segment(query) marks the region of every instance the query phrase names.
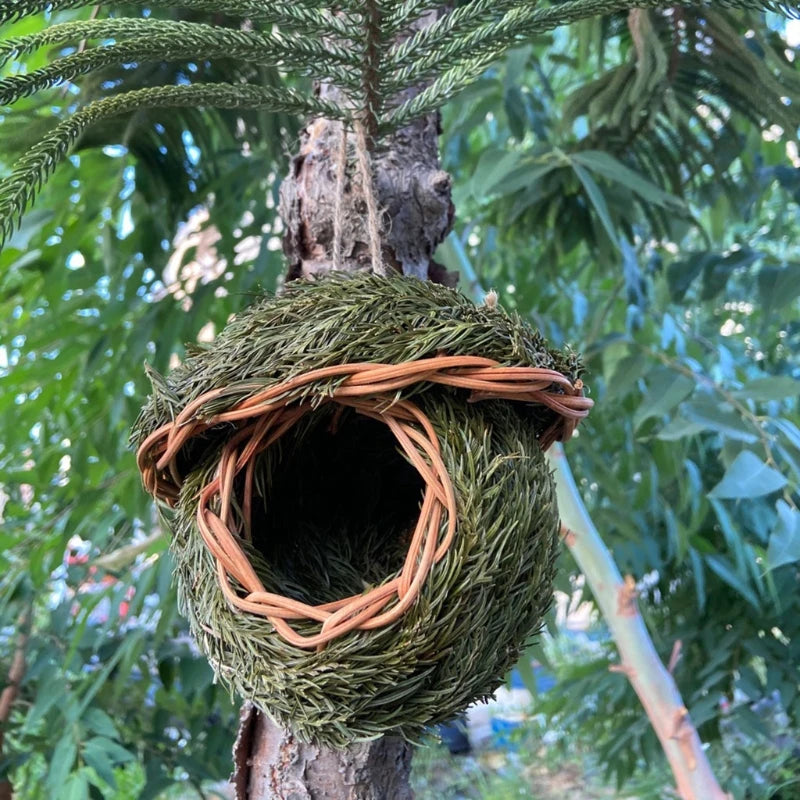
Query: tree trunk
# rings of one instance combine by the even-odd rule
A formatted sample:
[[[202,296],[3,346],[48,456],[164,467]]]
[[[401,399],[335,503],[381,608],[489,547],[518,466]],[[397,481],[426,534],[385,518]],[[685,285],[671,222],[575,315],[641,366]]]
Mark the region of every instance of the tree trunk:
[[[234,782],[237,800],[409,800],[413,797],[409,784],[412,750],[404,740],[390,736],[338,750],[301,743],[248,703],[244,705],[234,752],[235,762]],[[318,118],[307,125],[301,137],[300,149],[281,188],[280,212],[285,226],[284,249],[288,264],[287,280],[317,276],[333,269],[359,271],[372,269],[363,178],[353,154],[355,136],[347,133],[347,168],[340,183],[338,166],[344,141],[342,123]],[[379,207],[383,264],[409,276],[454,286],[458,276],[432,260],[433,253],[452,227],[454,209],[451,198],[451,177],[440,167],[438,147],[439,114],[430,114],[384,139],[371,155],[373,185]],[[318,91],[329,100],[340,100],[335,87],[323,86]],[[333,255],[337,215],[340,227],[338,260]]]
[[[351,131],[343,142],[343,124],[324,119],[317,119],[309,123],[302,135],[300,149],[293,159],[290,173],[281,185],[280,213],[285,226],[284,249],[288,263],[287,279],[315,276],[335,268],[347,271],[371,270],[371,264],[363,175],[353,154],[355,138]],[[388,266],[408,276],[454,286],[458,273],[450,273],[432,260],[434,251],[452,228],[454,209],[451,197],[451,176],[440,168],[438,141],[441,132],[438,113],[427,115],[378,142],[371,154],[373,186],[379,207],[383,261]],[[317,90],[322,99],[342,105],[348,102],[337,87],[323,83]],[[418,19],[413,28],[423,28],[437,18],[437,12],[432,12]],[[348,155],[344,178],[340,186],[339,165],[343,145]],[[337,216],[340,226],[340,243],[338,264],[333,249]],[[423,87],[416,87],[393,99],[398,105],[412,97]]]
[[[4,738],[7,725],[25,675],[26,663],[26,652],[30,636],[33,616],[33,606],[32,602],[25,607],[18,621],[16,646],[12,657],[7,679],[5,686],[0,694],[0,762],[3,758]],[[0,780],[0,800],[12,800],[14,792],[10,779],[4,778]]]
[[[342,142],[342,124],[318,118],[310,123],[302,135],[300,152],[294,157],[290,174],[282,184],[280,210],[285,227],[284,249],[289,265],[287,279],[319,275],[334,268],[333,240],[337,210],[341,220],[341,270],[352,271],[371,269],[364,188],[353,157],[349,157],[340,205],[337,209],[338,184],[337,163]],[[451,229],[454,211],[451,199],[451,177],[439,167],[438,148],[439,124],[437,115],[428,115],[389,138],[372,156],[374,182],[380,211],[384,262],[404,274],[454,286],[457,277],[432,260],[433,252]],[[353,137],[348,136],[348,151],[352,149]]]
[[[298,742],[290,732],[281,729],[251,704],[246,703],[241,712],[239,733],[234,750],[236,769],[234,780],[237,798],[260,800],[279,798],[283,800],[413,800],[409,784],[412,750],[410,745],[398,737],[384,737],[373,742],[355,744],[344,751]]]

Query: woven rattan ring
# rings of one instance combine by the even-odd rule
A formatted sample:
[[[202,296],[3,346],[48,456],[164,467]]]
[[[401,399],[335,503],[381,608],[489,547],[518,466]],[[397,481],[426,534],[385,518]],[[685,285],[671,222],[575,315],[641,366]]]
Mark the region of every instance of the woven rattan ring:
[[[527,417],[540,451],[569,438],[593,403],[583,395],[574,360],[556,364],[550,351],[532,349],[527,327],[497,310],[475,308],[449,290],[408,280],[367,277],[297,285],[237,319],[208,351],[194,356],[167,379],[154,376],[154,395],[136,428],[137,457],[145,488],[168,507],[177,507],[186,534],[189,512],[211,561],[218,586],[229,607],[273,629],[268,641],[282,641],[288,662],[292,652],[307,651],[319,659],[339,641],[352,653],[349,637],[394,628],[419,601],[430,575],[446,557],[459,533],[459,498],[442,451],[442,433],[433,422],[435,398],[479,407],[507,400],[519,411],[509,417],[525,425],[526,409],[539,410]],[[302,592],[280,591],[260,566],[256,543],[271,539],[259,507],[269,495],[261,467],[287,440],[295,434],[294,446],[324,417],[326,431],[334,436],[343,419],[354,415],[386,425],[402,454],[419,476],[422,487],[419,517],[402,540],[405,554],[401,567],[356,594],[316,603],[302,600]],[[270,693],[254,690],[258,675],[244,679],[228,666],[215,611],[203,611],[197,598],[200,576],[184,570],[183,604],[214,665],[234,684],[271,711],[280,705]],[[351,315],[371,315],[358,305],[360,292],[379,302],[386,290],[396,303],[416,300],[420,311],[433,302],[439,313],[408,317],[398,329],[391,313],[382,322],[391,329],[370,342]],[[342,742],[367,734],[349,707],[337,716]],[[352,358],[387,354],[396,342],[396,364]],[[321,719],[300,728],[300,734],[326,736]],[[460,353],[473,339],[493,356]],[[336,307],[342,317],[340,324],[326,325],[327,309]],[[277,708],[280,721],[297,723],[297,714]],[[447,338],[453,339],[453,322],[467,334],[447,348]],[[406,338],[422,346],[417,353],[403,353]],[[403,719],[376,728],[403,728]],[[546,367],[524,362],[536,359],[554,362]],[[496,336],[495,345],[486,347],[486,332]],[[553,508],[548,530],[551,534],[557,520]],[[414,718],[409,728],[432,721]],[[573,367],[569,376],[554,366]],[[263,652],[275,659],[274,646]],[[542,550],[552,559],[551,545]]]

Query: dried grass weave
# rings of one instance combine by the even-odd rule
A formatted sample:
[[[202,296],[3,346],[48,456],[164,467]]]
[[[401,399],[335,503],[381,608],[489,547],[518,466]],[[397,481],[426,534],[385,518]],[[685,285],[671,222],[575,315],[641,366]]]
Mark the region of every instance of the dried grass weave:
[[[361,278],[301,284],[241,315],[206,353],[196,355],[166,380],[155,377],[153,397],[137,425],[138,461],[147,490],[178,511],[173,523],[181,600],[196,635],[220,674],[301,736],[341,743],[398,729],[409,735],[493,690],[549,601],[557,523],[551,484],[540,452],[554,441],[567,439],[592,403],[582,395],[575,357],[551,352],[527,326],[497,310],[478,309],[449,290],[403,279]],[[371,575],[377,585],[323,603],[305,600],[301,589],[279,591],[287,576],[275,575],[254,542],[254,505],[270,503],[269,480],[281,466],[281,442],[294,431],[296,447],[322,420],[331,433],[354,414],[384,423],[423,481],[421,512],[403,544],[403,562],[392,574]],[[486,629],[493,637],[461,636],[470,646],[459,681],[421,703],[408,687],[425,694],[458,665],[451,660],[459,649],[424,646],[415,659],[401,658],[399,673],[376,663],[368,677],[362,659],[383,651],[390,664],[398,654],[398,633],[408,654],[409,634],[437,606],[455,634],[460,611],[464,628],[482,616],[497,617]],[[472,577],[484,591],[457,582],[480,563],[481,537],[508,539],[512,585],[488,598],[497,564]],[[358,354],[372,358],[353,362],[346,346],[360,339],[355,314],[396,335],[363,341]],[[505,358],[459,353],[473,340],[484,343],[489,332],[506,348]],[[357,692],[347,691],[322,668],[332,659]],[[422,348],[414,357],[396,361],[398,346],[415,340]],[[278,331],[284,362],[263,355]],[[290,688],[284,679],[289,665],[297,665],[300,686]],[[454,448],[453,427],[462,426],[473,436]],[[238,363],[240,378],[227,382],[224,373]],[[515,515],[513,509],[521,501],[539,505]],[[331,582],[330,576],[311,575],[310,584]],[[464,487],[466,465],[476,486]],[[436,614],[425,622],[436,637]],[[361,550],[377,553],[374,537]],[[218,385],[204,385],[216,368]],[[272,533],[261,529],[255,538],[262,541]],[[300,702],[305,682],[308,705]],[[419,317],[428,305],[437,312]],[[350,537],[358,548],[359,531]]]

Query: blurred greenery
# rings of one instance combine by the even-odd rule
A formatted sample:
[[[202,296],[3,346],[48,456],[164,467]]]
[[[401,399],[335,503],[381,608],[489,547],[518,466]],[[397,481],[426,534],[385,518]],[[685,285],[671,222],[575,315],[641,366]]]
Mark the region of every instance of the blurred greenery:
[[[437,257],[462,273],[462,290],[496,287],[501,303],[532,319],[556,345],[568,342],[585,353],[594,411],[568,450],[591,514],[622,570],[640,581],[641,609],[664,661],[681,641],[675,678],[726,785],[736,798],[798,797],[788,765],[800,744],[800,511],[800,295],[797,29],[771,13],[672,10],[615,16],[560,29],[512,52],[443,110],[443,160],[454,179],[457,226]],[[122,797],[125,778],[136,771],[142,798],[155,797],[172,784],[226,778],[236,720],[236,702],[213,684],[176,611],[167,542],[153,533],[153,515],[127,446],[128,429],[149,389],[143,362],[161,371],[258,294],[279,287],[283,270],[276,193],[296,145],[299,120],[240,112],[140,113],[89,133],[51,180],[0,258],[0,674],[5,679],[24,618],[31,612],[25,677],[8,729],[0,773],[10,772],[22,798]],[[596,764],[617,784],[664,772],[659,745],[625,677],[607,670],[616,653],[607,642],[594,654],[561,660],[538,645],[530,652],[558,675],[557,687],[535,701],[547,727],[561,732],[566,742],[591,743]],[[58,117],[72,90],[68,88],[0,114],[0,175],[34,131]],[[563,554],[558,589],[571,593],[576,566]],[[47,24],[40,16],[7,26],[8,36],[29,32]],[[781,725],[766,725],[757,704],[767,703]],[[119,549],[134,542],[140,551],[121,558]],[[83,92],[105,92],[102,81]],[[276,72],[263,81],[289,80]]]

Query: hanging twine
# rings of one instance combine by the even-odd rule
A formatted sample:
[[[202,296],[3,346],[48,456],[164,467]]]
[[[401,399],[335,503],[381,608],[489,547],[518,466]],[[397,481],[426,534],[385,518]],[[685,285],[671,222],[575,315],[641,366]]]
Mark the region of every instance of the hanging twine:
[[[582,385],[551,369],[503,366],[491,359],[473,356],[438,356],[399,364],[353,363],[315,369],[264,389],[220,414],[205,411],[232,390],[241,391],[242,386],[216,388],[191,401],[172,421],[151,433],[138,448],[137,461],[147,491],[171,506],[177,502],[183,481],[178,458],[190,440],[223,423],[239,427],[222,449],[215,475],[200,491],[195,523],[215,562],[219,584],[229,603],[239,610],[266,617],[284,640],[299,648],[317,648],[353,630],[372,630],[392,624],[415,602],[431,568],[445,556],[456,532],[457,514],[454,487],[443,460],[439,440],[430,420],[416,404],[397,396],[402,389],[423,382],[471,390],[470,400],[500,399],[542,404],[558,413],[556,420],[538,439],[543,449],[570,437],[581,419],[587,416],[594,401],[583,396]],[[404,565],[398,576],[365,593],[314,606],[267,591],[249,561],[240,542],[252,540],[252,517],[255,491],[257,456],[322,403],[334,403],[386,424],[425,483],[421,512],[410,542]],[[297,392],[319,380],[341,379],[333,389],[310,400],[297,401]],[[314,635],[301,635],[288,623],[294,619],[321,622],[321,629]],[[234,481],[244,472],[241,494],[234,491]]]
[[[356,151],[361,175],[365,201],[367,208],[367,225],[370,253],[373,271],[377,274],[385,277],[388,273],[382,257],[381,239],[379,217],[373,182],[373,176],[365,127],[362,121],[358,119],[354,123],[356,138]]]
[[[354,122],[356,140],[356,154],[359,171],[361,175],[364,197],[367,210],[367,231],[373,273],[383,276],[388,274],[382,256],[381,235],[378,208],[375,192],[371,161],[365,127],[359,119]],[[332,249],[332,257],[334,269],[339,270],[343,268],[342,259],[342,235],[344,223],[344,203],[343,199],[347,164],[347,124],[342,122],[340,140],[336,161],[336,192],[334,214],[334,229]]]
[[[342,269],[342,247],[343,201],[347,160],[347,123],[342,122],[336,169],[336,191],[334,215],[333,261],[334,269],[338,270]]]

